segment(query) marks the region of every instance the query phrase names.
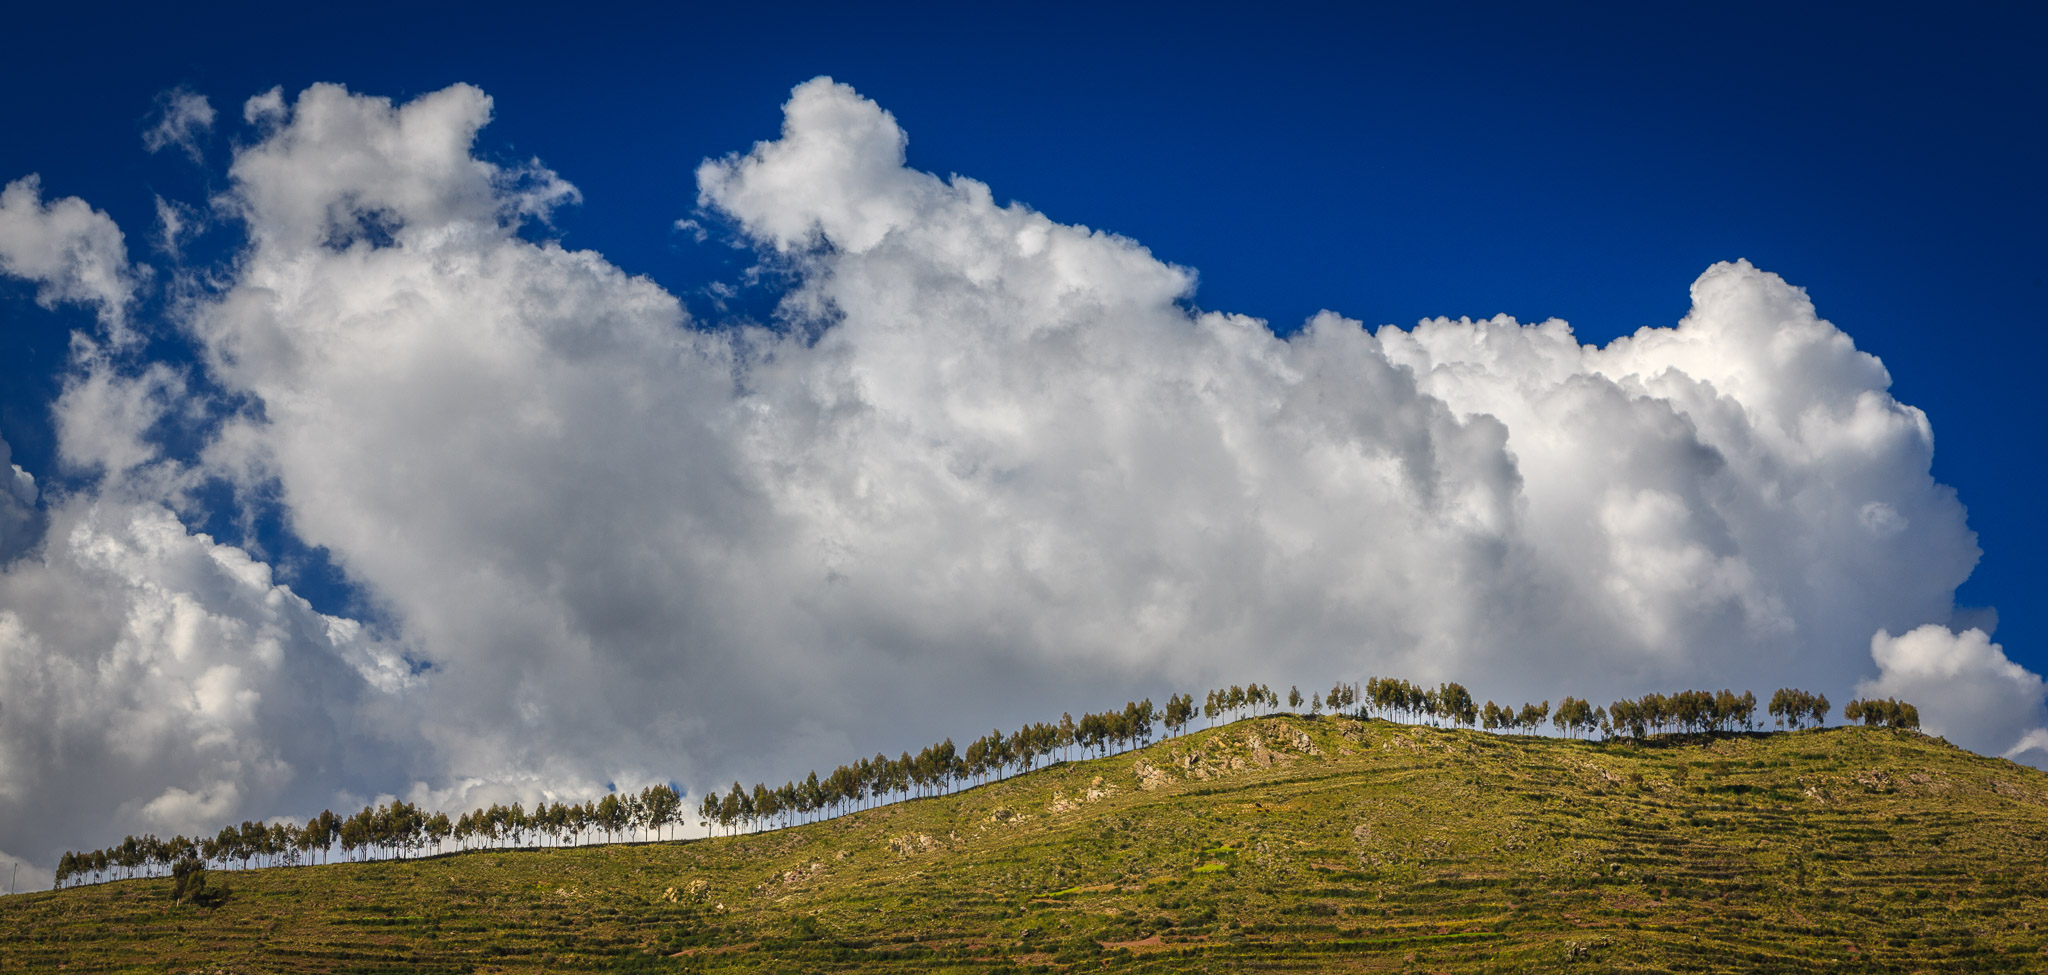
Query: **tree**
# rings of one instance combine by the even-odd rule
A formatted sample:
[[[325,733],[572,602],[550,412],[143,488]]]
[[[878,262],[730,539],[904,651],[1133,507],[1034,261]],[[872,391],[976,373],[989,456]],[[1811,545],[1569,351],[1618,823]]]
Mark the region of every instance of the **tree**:
[[[1625,699],[1613,702],[1608,708],[1608,715],[1613,731],[1638,739],[1646,737],[1649,726],[1649,720],[1646,711],[1639,702]]]
[[[340,844],[345,854],[354,855],[368,844],[369,837],[366,819],[360,816],[351,816],[341,822],[338,830]],[[239,847],[239,836],[233,832],[232,827],[224,827],[218,840],[221,846],[230,848]]]
[[[640,795],[639,803],[644,823],[654,834],[655,839],[661,839],[661,831],[670,824],[679,821],[682,807],[682,794],[670,785],[662,784],[647,787]]]
[[[1920,724],[1916,706],[1891,698],[1883,699],[1851,700],[1843,709],[1844,720],[1853,721],[1861,720],[1866,727],[1885,727],[1897,729],[1918,729]]]
[[[1163,723],[1170,734],[1176,734],[1180,728],[1184,726],[1187,720],[1189,706],[1180,694],[1176,693],[1169,697],[1163,716]]]
[[[1339,713],[1345,708],[1357,703],[1358,693],[1355,685],[1348,685],[1340,681],[1334,685],[1325,697],[1325,702],[1333,713]]]
[[[1463,685],[1454,682],[1441,684],[1437,692],[1438,705],[1444,716],[1458,725],[1469,728],[1473,726],[1479,717],[1478,710],[1470,693]]]
[[[1304,700],[1297,686],[1290,686],[1290,691],[1287,699],[1290,710],[1298,712]]]
[[[425,822],[426,834],[435,842],[436,852],[440,852],[441,846],[450,835],[452,831],[452,825],[445,812],[437,812]]]
[[[1831,707],[1824,695],[1817,695],[1792,688],[1781,688],[1775,692],[1769,704],[1768,709],[1778,727],[1789,727],[1793,730],[1798,730],[1809,720],[1813,720],[1816,724],[1823,725]]]
[[[206,880],[206,871],[202,862],[193,857],[185,857],[178,860],[172,870],[173,881],[172,898],[173,903],[191,902],[200,903],[205,896]]]
[[[1581,730],[1590,730],[1593,725],[1592,708],[1588,702],[1568,695],[1558,706],[1552,723],[1569,737],[1576,737]]]
[[[721,801],[719,811],[721,824],[729,830],[734,830],[740,824],[745,822],[749,809],[746,792],[738,782],[734,781],[729,790]],[[838,773],[843,777],[848,777],[849,769],[845,766],[841,766]]]
[[[315,822],[319,831],[317,844],[322,853],[322,862],[327,862],[333,846],[339,838],[341,818],[330,810],[323,810]]]

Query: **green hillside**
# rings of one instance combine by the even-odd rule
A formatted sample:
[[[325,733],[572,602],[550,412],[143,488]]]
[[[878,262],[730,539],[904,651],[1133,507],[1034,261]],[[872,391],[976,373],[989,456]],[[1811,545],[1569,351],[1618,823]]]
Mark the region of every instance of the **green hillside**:
[[[1913,732],[1858,729],[1595,743],[1351,720],[1265,717],[1198,732],[1106,759],[1068,763],[988,786],[770,833],[684,842],[451,855],[421,860],[212,873],[233,889],[217,907],[172,904],[168,879],[134,880],[0,899],[0,971],[338,972],[1089,971],[2022,971],[2048,968],[2048,774],[1965,752]]]

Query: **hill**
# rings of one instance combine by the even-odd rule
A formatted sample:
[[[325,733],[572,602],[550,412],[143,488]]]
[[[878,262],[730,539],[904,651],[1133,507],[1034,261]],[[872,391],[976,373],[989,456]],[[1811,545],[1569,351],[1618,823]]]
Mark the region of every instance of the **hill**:
[[[457,854],[416,860],[213,873],[232,890],[217,907],[171,903],[169,879],[136,880],[0,899],[0,971],[344,972],[1223,971],[2003,971],[2048,969],[2048,774],[1962,751],[1917,733],[1853,728],[1594,743],[1330,718],[1263,717],[1186,735],[1109,758],[1065,763],[991,785],[768,833],[679,842]]]

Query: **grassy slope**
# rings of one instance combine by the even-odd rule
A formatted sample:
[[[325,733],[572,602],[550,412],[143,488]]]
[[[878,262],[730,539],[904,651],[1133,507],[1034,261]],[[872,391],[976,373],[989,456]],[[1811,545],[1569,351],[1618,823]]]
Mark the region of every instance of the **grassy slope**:
[[[979,789],[774,833],[700,841],[552,851],[471,853],[422,861],[214,873],[234,888],[223,907],[171,906],[168,880],[139,880],[0,899],[0,970],[299,971],[675,971],[1306,970],[1945,971],[2048,970],[2048,775],[1912,734],[1848,729],[1623,746],[1350,721],[1261,717],[1103,760],[1067,764]]]

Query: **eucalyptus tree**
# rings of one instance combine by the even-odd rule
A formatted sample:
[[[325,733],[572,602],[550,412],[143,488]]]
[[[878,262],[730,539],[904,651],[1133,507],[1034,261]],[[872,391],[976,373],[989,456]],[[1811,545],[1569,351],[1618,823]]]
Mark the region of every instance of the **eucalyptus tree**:
[[[826,807],[827,795],[824,787],[815,770],[811,770],[799,789],[804,799],[804,808],[807,815],[813,819]]]
[[[1778,727],[1799,730],[1809,720],[1823,727],[1831,708],[1825,695],[1812,694],[1795,688],[1781,688],[1775,692],[1769,704],[1768,709]]]
[[[1624,699],[1616,701],[1609,705],[1608,712],[1614,731],[1638,739],[1644,738],[1648,731],[1648,718],[1640,704],[1633,700]]]
[[[452,824],[445,812],[438,811],[424,821],[424,828],[425,834],[434,844],[436,854],[443,852],[443,845],[452,831]]]
[[[1588,701],[1568,695],[1558,706],[1552,720],[1554,725],[1568,737],[1575,738],[1583,733],[1588,734],[1598,725],[1593,706]]]
[[[1888,697],[1883,699],[1864,699],[1852,700],[1845,705],[1843,712],[1846,721],[1862,721],[1866,727],[1885,727],[1899,729],[1918,729],[1920,725],[1919,713],[1914,705]]]
[[[650,830],[651,838],[658,840],[663,838],[663,832],[667,826],[680,820],[682,796],[673,786],[665,784],[647,786],[639,795],[639,805],[645,825]]]
[[[1444,716],[1459,726],[1470,728],[1477,722],[1478,710],[1470,693],[1463,685],[1453,682],[1447,682],[1440,685],[1437,691],[1437,696],[1439,707]]]
[[[1196,714],[1192,696],[1187,694],[1174,694],[1169,699],[1163,720],[1170,733],[1177,735],[1183,732]]]
[[[1153,732],[1153,722],[1156,716],[1154,705],[1149,697],[1137,702],[1127,703],[1124,713],[1128,726],[1127,732],[1129,740],[1139,743],[1150,744]]]

